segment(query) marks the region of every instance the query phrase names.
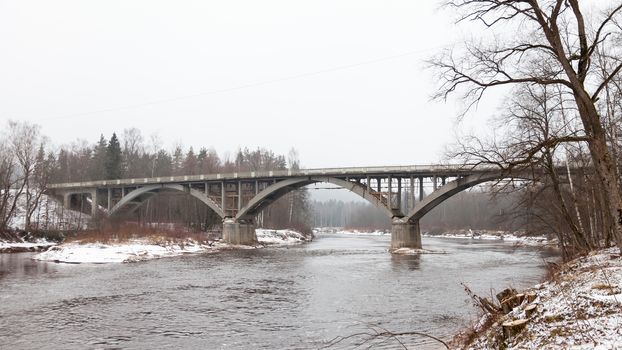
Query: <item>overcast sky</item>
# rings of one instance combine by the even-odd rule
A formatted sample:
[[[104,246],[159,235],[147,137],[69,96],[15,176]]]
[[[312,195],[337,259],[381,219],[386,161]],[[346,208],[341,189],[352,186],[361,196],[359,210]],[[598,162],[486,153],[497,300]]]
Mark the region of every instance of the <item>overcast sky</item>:
[[[284,155],[293,147],[297,149],[304,168],[436,163],[441,159],[445,145],[454,138],[454,126],[459,105],[453,100],[446,104],[428,100],[435,87],[431,72],[425,66],[424,60],[465,36],[453,23],[453,13],[438,9],[439,1],[350,0],[268,1],[128,1],[58,1],[0,1],[0,124],[12,119],[37,123],[56,145],[68,143],[78,137],[94,143],[102,132],[107,137],[126,128],[138,127],[147,141],[151,134],[158,133],[167,149],[179,141],[186,147],[214,146],[221,154],[234,151],[239,147],[266,147]]]

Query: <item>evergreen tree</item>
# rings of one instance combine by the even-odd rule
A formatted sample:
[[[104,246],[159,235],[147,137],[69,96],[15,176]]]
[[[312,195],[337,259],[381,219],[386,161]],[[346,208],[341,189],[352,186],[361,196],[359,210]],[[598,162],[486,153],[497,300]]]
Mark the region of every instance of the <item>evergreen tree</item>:
[[[177,176],[178,175],[182,175],[183,171],[183,162],[184,158],[182,148],[180,145],[177,145],[173,153],[172,162],[172,167],[173,175]]]
[[[197,158],[195,155],[192,147],[191,146],[184,161],[183,171],[184,169],[184,175],[195,175],[197,174],[198,162]]]
[[[244,168],[246,164],[244,154],[242,150],[240,149],[239,149],[236,156],[235,163],[235,167],[236,171],[242,171],[246,170]],[[245,151],[247,154],[249,152],[247,148],[246,147]]]
[[[69,165],[69,158],[70,156],[67,150],[63,148],[59,151],[58,160],[58,166],[56,176],[54,177],[54,181],[59,182],[67,182],[71,181],[71,177]]]
[[[199,168],[199,172],[202,174],[207,174],[216,173],[221,170],[221,163],[218,155],[215,149],[213,148],[208,149],[203,146],[200,151],[198,156]]]
[[[92,180],[100,180],[106,177],[107,173],[106,171],[107,157],[107,153],[108,143],[102,133],[99,141],[96,145],[94,149],[93,154],[91,161],[91,165],[89,168],[89,178]]]
[[[116,134],[114,132],[108,144],[106,152],[106,161],[105,165],[106,175],[106,179],[117,179],[121,178],[122,172],[121,166],[122,164],[122,154],[120,144]]]
[[[172,176],[173,162],[171,156],[164,150],[159,150],[156,156],[154,167],[154,176]]]
[[[208,151],[205,147],[201,147],[199,152],[197,156],[198,168],[198,172],[202,174],[206,174],[207,173],[206,169],[206,165],[208,156]]]

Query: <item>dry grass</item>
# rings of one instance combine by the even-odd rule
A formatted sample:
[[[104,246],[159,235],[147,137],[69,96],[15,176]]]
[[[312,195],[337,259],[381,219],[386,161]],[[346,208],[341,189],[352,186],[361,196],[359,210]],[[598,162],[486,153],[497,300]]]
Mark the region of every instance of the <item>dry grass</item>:
[[[495,322],[496,322],[504,315],[501,308],[501,304],[496,303],[492,295],[493,293],[491,289],[491,295],[489,299],[485,297],[481,297],[477,295],[466,285],[462,284],[466,293],[472,301],[473,305],[480,310],[480,322],[472,325],[461,332],[454,336],[450,343],[451,347],[460,349],[467,348],[477,339],[483,335],[489,332]]]
[[[139,239],[148,241],[154,244],[161,244],[169,242],[182,242],[189,239],[199,242],[210,241],[214,239],[213,235],[203,232],[198,232],[190,230],[186,228],[173,226],[164,228],[158,227],[142,227],[135,225],[123,225],[116,228],[108,228],[97,230],[82,231],[70,237],[66,238],[65,242],[96,243],[101,243],[105,244],[114,243],[121,243]]]
[[[472,300],[474,305],[480,310],[480,323],[471,325],[459,333],[451,340],[450,344],[452,348],[461,349],[467,349],[478,339],[485,335],[490,336],[496,336],[497,332],[492,332],[492,328],[502,320],[506,315],[502,312],[496,312],[492,309],[497,306],[494,302],[492,295],[489,300],[492,304],[491,307],[485,307],[485,302],[486,298],[481,298],[473,293],[469,288],[463,285],[466,292]],[[559,281],[564,278],[561,273],[568,269],[567,266],[557,263],[544,261],[546,268],[546,272],[541,281]]]
[[[600,283],[592,286],[592,289],[603,290],[609,290],[614,288],[616,287],[609,284],[604,284]]]
[[[479,338],[483,335],[489,332],[495,322],[498,320],[499,316],[486,315],[485,319],[480,325],[472,324],[465,329],[454,336],[449,343],[450,347],[453,349],[465,349],[469,347],[475,340]],[[485,317],[483,315],[479,317]]]

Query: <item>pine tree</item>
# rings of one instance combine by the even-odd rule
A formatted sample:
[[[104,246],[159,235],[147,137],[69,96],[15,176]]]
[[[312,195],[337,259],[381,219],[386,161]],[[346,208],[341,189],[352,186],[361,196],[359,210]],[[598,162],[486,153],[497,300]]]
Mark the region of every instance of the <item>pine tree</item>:
[[[106,161],[105,165],[106,175],[106,179],[117,179],[121,178],[122,172],[121,163],[122,165],[122,154],[120,144],[116,134],[114,132],[108,144],[106,152]]]
[[[177,145],[173,153],[172,162],[172,171],[174,176],[182,175],[183,169],[183,160],[184,158],[182,149],[180,145]]]
[[[197,156],[198,168],[198,172],[202,174],[206,174],[207,173],[206,169],[206,165],[208,156],[208,151],[205,147],[201,147],[199,152]]]
[[[89,178],[92,180],[101,180],[107,176],[106,168],[107,160],[107,154],[108,142],[101,133],[99,142],[96,145],[94,149],[93,154],[91,161],[91,165],[89,168]]]
[[[197,169],[198,161],[196,156],[195,155],[192,147],[191,146],[188,152],[184,161],[183,171],[184,169],[184,175],[196,175],[197,173]]]
[[[69,154],[67,150],[63,148],[59,151],[58,160],[58,166],[56,175],[54,178],[54,182],[71,182],[71,177],[69,163]]]
[[[154,176],[171,176],[173,172],[173,162],[171,156],[164,150],[159,150],[157,154],[155,163],[154,172]]]

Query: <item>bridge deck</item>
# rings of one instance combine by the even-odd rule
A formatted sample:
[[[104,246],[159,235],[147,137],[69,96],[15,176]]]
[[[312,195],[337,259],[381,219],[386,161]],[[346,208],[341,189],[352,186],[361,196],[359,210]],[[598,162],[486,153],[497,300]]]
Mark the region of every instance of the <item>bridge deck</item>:
[[[242,172],[178,176],[170,176],[93,181],[49,184],[48,189],[63,189],[116,187],[120,185],[125,185],[129,186],[138,185],[167,184],[173,183],[177,184],[210,181],[233,181],[279,179],[291,177],[312,176],[326,176],[360,178],[391,175],[407,177],[411,176],[416,177],[444,176],[449,177],[455,177],[478,173],[491,172],[493,168],[480,168],[474,169],[460,165],[412,165],[408,166],[391,166],[332,168],[289,170],[261,171]]]

